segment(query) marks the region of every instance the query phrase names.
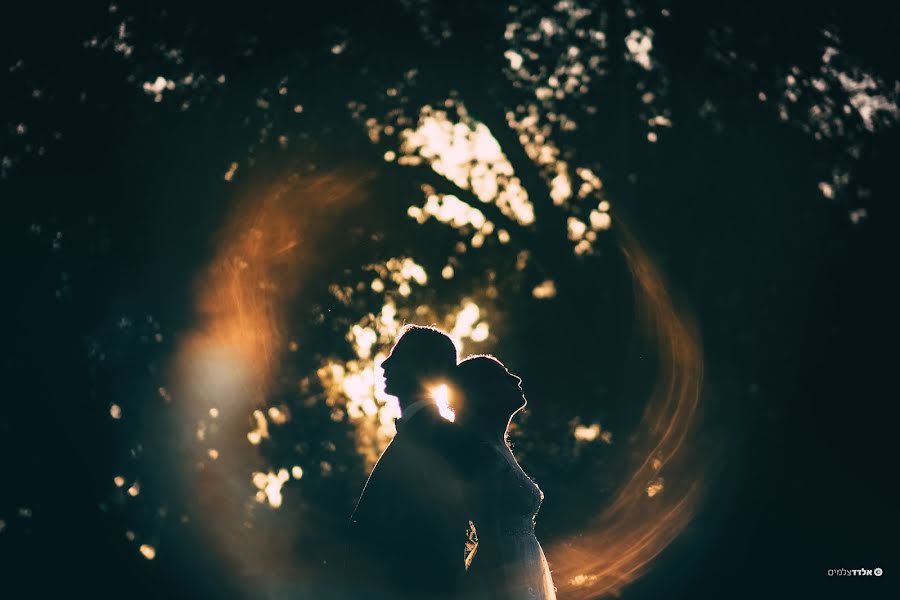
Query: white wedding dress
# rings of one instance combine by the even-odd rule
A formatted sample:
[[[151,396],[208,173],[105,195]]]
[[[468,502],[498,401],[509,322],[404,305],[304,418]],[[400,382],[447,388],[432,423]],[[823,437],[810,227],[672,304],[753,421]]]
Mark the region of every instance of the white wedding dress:
[[[472,511],[478,541],[464,585],[466,599],[523,600],[556,600],[556,594],[547,560],[535,535],[534,520],[543,500],[543,493],[521,468],[509,449],[486,444],[479,444],[481,461],[477,476],[473,479],[470,494]]]

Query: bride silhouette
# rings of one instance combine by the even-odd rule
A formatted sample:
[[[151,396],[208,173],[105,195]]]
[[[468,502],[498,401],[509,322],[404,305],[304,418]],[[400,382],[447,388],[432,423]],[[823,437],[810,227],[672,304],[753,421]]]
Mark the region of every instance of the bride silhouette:
[[[468,599],[519,600],[555,600],[556,594],[548,564],[534,531],[534,519],[543,500],[543,493],[521,468],[507,443],[507,431],[514,415],[526,405],[520,378],[510,373],[500,361],[490,355],[467,358],[456,367],[454,377],[456,385],[463,396],[455,421],[470,441],[465,451],[467,467],[465,496],[467,512],[474,524],[477,541],[474,551],[467,559],[469,566],[462,583],[463,597]]]

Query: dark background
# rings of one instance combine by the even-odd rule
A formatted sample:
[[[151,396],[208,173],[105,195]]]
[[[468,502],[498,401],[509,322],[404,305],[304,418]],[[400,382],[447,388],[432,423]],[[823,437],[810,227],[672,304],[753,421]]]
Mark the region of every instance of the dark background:
[[[192,321],[192,281],[214,253],[214,235],[238,194],[221,177],[233,159],[257,181],[312,160],[323,169],[349,162],[375,177],[371,201],[359,213],[387,233],[404,216],[393,198],[402,193],[416,203],[416,178],[386,167],[346,107],[350,98],[377,104],[377,91],[412,65],[427,75],[415,93],[423,99],[446,97],[452,89],[477,108],[476,94],[502,102],[506,82],[501,74],[504,6],[487,1],[364,5],[293,3],[152,7],[121,5],[3,7],[3,156],[12,160],[0,182],[5,262],[4,397],[0,413],[0,596],[22,598],[85,592],[93,597],[234,597],[213,559],[165,525],[157,535],[181,549],[146,562],[122,534],[126,528],[155,527],[152,508],[130,508],[110,498],[111,476],[124,468],[138,439],[148,454],[166,444],[146,391],[167,350],[142,347],[140,324],[128,338],[117,331],[119,316],[149,314],[176,338]],[[893,255],[886,231],[892,226],[898,143],[895,115],[871,131],[849,117],[844,133],[816,141],[807,111],[797,108],[782,120],[775,105],[792,65],[814,73],[822,55],[823,29],[838,30],[843,49],[865,72],[877,74],[895,100],[898,79],[896,13],[867,3],[695,3],[689,6],[639,6],[654,31],[655,58],[666,66],[673,127],[647,145],[634,74],[619,57],[626,4],[605,3],[611,60],[607,76],[598,83],[599,115],[561,145],[600,167],[608,194],[655,257],[677,297],[692,311],[701,333],[706,358],[706,435],[716,440],[715,467],[696,515],[685,532],[623,594],[625,598],[768,597],[884,597],[898,565],[888,537],[892,508],[893,369]],[[614,309],[599,355],[608,399],[641,392],[613,375],[633,367],[618,342],[628,339],[628,282],[610,241],[609,259],[598,263],[605,285],[584,287]],[[500,356],[512,356],[536,390],[554,389],[563,366],[540,350],[556,324],[553,304],[538,315],[525,299],[512,310],[533,316],[515,347],[494,346]],[[226,86],[199,88],[188,110],[179,110],[177,97],[157,103],[139,87],[168,65],[156,43],[180,50],[199,72],[229,74]],[[259,89],[273,90],[285,72],[305,105],[302,122],[275,114],[276,127],[303,133],[287,152],[255,140]],[[92,35],[103,45],[127,14],[135,51],[128,59],[110,47],[85,47]],[[826,569],[879,567],[883,578],[828,578]],[[545,527],[565,527],[565,507],[551,508],[553,481],[548,482]],[[385,252],[361,232],[346,261]],[[446,22],[453,34],[444,45],[429,45],[420,31]],[[834,198],[825,198],[816,186],[837,172],[850,174]],[[109,402],[118,401],[134,418],[110,425]],[[574,393],[595,375],[584,371],[565,390]],[[610,420],[628,424],[628,409],[609,409]],[[399,242],[415,249],[415,236],[398,227]],[[347,40],[347,55],[334,56],[328,48]],[[343,484],[350,490],[361,482],[357,472]],[[98,368],[96,351],[110,358]]]

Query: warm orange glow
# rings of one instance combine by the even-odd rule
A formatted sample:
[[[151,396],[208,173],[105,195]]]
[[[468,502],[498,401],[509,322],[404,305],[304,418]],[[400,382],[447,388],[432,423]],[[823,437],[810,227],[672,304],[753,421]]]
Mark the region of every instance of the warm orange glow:
[[[648,341],[656,346],[660,369],[657,382],[642,418],[637,450],[641,456],[630,477],[620,488],[609,505],[602,509],[578,538],[564,540],[549,550],[548,557],[561,597],[584,600],[619,594],[624,587],[642,574],[650,562],[676,538],[691,519],[699,495],[702,471],[685,456],[685,442],[690,433],[697,411],[703,368],[702,351],[689,319],[675,307],[658,272],[636,240],[623,230],[623,249],[633,277],[639,319]],[[592,437],[595,432],[591,427],[575,431],[584,439]]]
[[[444,383],[433,386],[429,390],[430,396],[434,399],[435,403],[438,407],[439,414],[445,419],[451,421],[455,421],[456,415],[451,403],[451,395],[449,386]]]
[[[334,215],[354,207],[362,199],[359,179],[333,174],[302,177],[294,174],[265,192],[248,194],[226,221],[214,258],[197,283],[198,325],[181,343],[173,365],[175,384],[171,396],[176,398],[186,436],[207,442],[194,446],[194,455],[183,462],[187,496],[195,502],[200,524],[209,541],[209,548],[238,570],[292,572],[299,566],[288,562],[295,531],[275,532],[267,536],[254,536],[245,524],[252,521],[253,497],[272,509],[289,510],[281,491],[291,474],[283,468],[274,473],[262,458],[257,447],[269,437],[271,428],[284,423],[290,416],[286,406],[268,407],[268,396],[282,356],[303,346],[287,335],[283,317],[290,302],[295,299],[311,264],[332,247]],[[198,463],[207,463],[214,459],[216,468],[195,469]],[[238,167],[231,165],[229,180],[234,177]],[[248,595],[260,595],[259,589]]]

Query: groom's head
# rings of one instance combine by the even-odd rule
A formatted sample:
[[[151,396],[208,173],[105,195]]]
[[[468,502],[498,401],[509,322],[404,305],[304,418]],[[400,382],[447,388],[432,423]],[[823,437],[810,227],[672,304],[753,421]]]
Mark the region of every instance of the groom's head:
[[[450,374],[457,363],[458,351],[453,341],[447,334],[436,328],[412,325],[408,325],[403,328],[388,357],[382,364],[384,372],[386,393],[397,397],[402,407],[418,399],[429,382],[443,378]]]

